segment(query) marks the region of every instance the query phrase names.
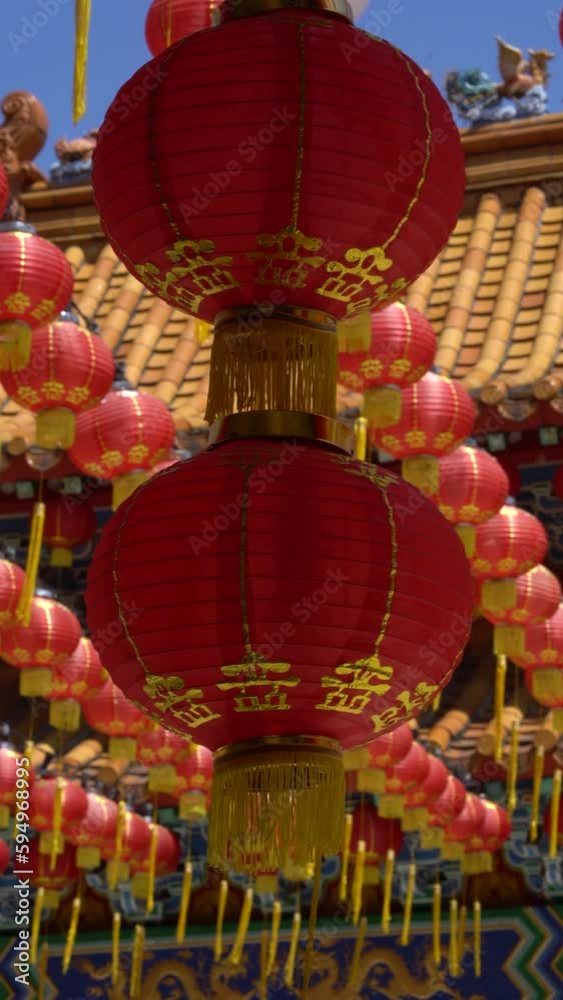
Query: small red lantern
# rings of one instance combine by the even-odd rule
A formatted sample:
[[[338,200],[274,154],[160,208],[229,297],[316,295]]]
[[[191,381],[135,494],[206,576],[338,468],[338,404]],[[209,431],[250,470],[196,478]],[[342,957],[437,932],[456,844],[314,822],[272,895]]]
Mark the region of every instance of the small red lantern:
[[[88,803],[86,792],[77,782],[69,781],[62,777],[51,776],[36,781],[30,795],[29,804],[29,818],[31,826],[40,833],[39,849],[41,853],[50,853],[54,861],[54,857],[63,850],[65,836],[67,825],[79,823],[86,814]]]
[[[374,430],[371,436],[376,446],[394,457],[402,460],[402,477],[426,493],[434,497],[440,485],[438,459],[459,447],[471,433],[475,417],[475,408],[471,397],[459,383],[429,371],[415,384],[403,390],[400,419],[390,430]]]
[[[32,788],[34,781],[34,771],[29,765],[28,759],[16,751],[6,746],[0,746],[0,829],[6,829],[9,824],[9,816],[16,810],[17,800],[27,799],[27,794]],[[18,760],[22,761],[22,765],[18,765]]]
[[[178,801],[180,818],[190,822],[202,821],[206,816],[210,797],[213,769],[213,754],[204,747],[193,744],[188,744],[190,751],[188,757],[182,761],[176,761],[172,764],[162,765],[149,773],[149,791],[159,791]]]
[[[46,909],[57,909],[63,892],[72,893],[74,884],[79,874],[76,862],[76,850],[71,844],[65,844],[61,853],[57,854],[54,865],[51,865],[48,855],[40,851],[39,840],[31,840],[29,856],[30,883],[38,888],[42,887],[45,891],[43,904]]]
[[[154,883],[154,878],[160,878],[175,871],[178,867],[180,860],[180,845],[178,840],[170,830],[159,824],[149,824],[150,843],[149,851],[142,855],[137,854],[132,859],[130,865],[132,893],[137,898],[144,897],[149,898],[150,888]],[[148,905],[148,910],[152,910],[152,905]]]
[[[363,351],[340,351],[338,380],[349,389],[364,394],[363,413],[371,428],[387,427],[397,423],[401,413],[401,389],[413,384],[426,374],[432,365],[436,349],[436,337],[432,326],[426,318],[417,311],[401,303],[395,303],[370,315],[371,341],[368,349]]]
[[[450,773],[447,778],[446,786],[439,797],[428,804],[428,817],[427,822],[421,830],[421,846],[425,849],[434,849],[442,846],[445,838],[445,831],[449,825],[462,811],[466,797],[466,791],[462,783]]]
[[[149,790],[168,792],[170,788],[175,786],[176,778],[176,767],[188,761],[193,751],[193,745],[186,738],[171,732],[156,724],[146,723],[145,728],[136,741],[136,760],[149,768]]]
[[[87,792],[87,808],[85,813],[80,819],[69,822],[65,830],[65,838],[77,848],[76,861],[78,868],[85,869],[95,869],[101,862],[101,847],[115,834],[118,809],[116,803],[105,797],[92,792]]]
[[[510,503],[503,506],[499,513],[476,529],[474,554],[470,561],[472,575],[478,580],[486,581],[480,589],[486,604],[493,604],[497,607],[515,608],[517,590],[515,578],[542,562],[548,550],[548,540],[544,528],[536,517]]]
[[[79,415],[77,419],[74,445],[70,451],[71,461],[85,474],[113,481],[114,509],[139,485],[146,480],[148,470],[169,455],[175,437],[175,426],[168,407],[157,397],[144,392],[126,389],[109,392],[99,405]]]
[[[3,387],[18,405],[36,413],[36,445],[48,449],[69,449],[75,439],[75,415],[97,403],[110,390],[115,372],[113,355],[101,338],[80,327],[69,314],[63,314],[59,319],[34,331],[31,340],[31,356],[28,364],[14,372],[6,372],[2,378]]]
[[[483,803],[485,810],[482,822],[467,839],[465,843],[465,850],[462,862],[462,871],[467,874],[476,874],[492,871],[492,855],[499,850],[510,835],[512,827],[511,822],[506,811],[496,803],[485,801]]]
[[[378,804],[379,814],[386,818],[402,818],[404,814],[404,808],[407,792],[417,786],[421,787],[429,773],[429,755],[421,744],[415,741],[404,758],[388,769],[383,793],[379,797]]]
[[[463,860],[466,844],[470,837],[475,835],[485,820],[485,802],[472,793],[466,793],[465,801],[461,810],[452,820],[446,829],[445,841],[442,847],[442,856],[449,860]]]
[[[152,55],[157,56],[181,39],[195,33],[212,27],[212,13],[217,5],[217,0],[153,0],[146,17],[145,31],[146,43]]]
[[[402,827],[404,831],[414,831],[422,828],[429,820],[429,807],[431,803],[437,800],[446,788],[448,777],[448,771],[445,765],[435,756],[428,754],[428,771],[422,783],[407,790],[404,801],[402,820]]]
[[[4,839],[0,838],[0,876],[4,874],[9,866],[10,862],[10,850],[8,845]]]
[[[380,793],[384,791],[387,774],[389,770],[405,757],[411,748],[413,741],[413,732],[409,724],[403,724],[390,732],[384,733],[375,740],[358,750],[348,751],[345,755],[345,765],[348,754],[356,758],[357,766],[357,790],[361,792]]]
[[[394,820],[383,818],[372,803],[363,800],[360,806],[355,808],[352,814],[352,828],[350,840],[350,857],[352,861],[356,859],[359,841],[365,842],[365,855],[364,884],[369,885],[378,884],[380,880],[379,865],[385,861],[388,851],[393,850],[397,856],[402,848],[404,839],[400,824]]]
[[[108,876],[111,888],[115,888],[118,881],[127,881],[129,877],[131,864],[135,862],[139,863],[148,856],[150,845],[150,828],[148,823],[138,814],[127,809],[124,803],[120,802],[116,814],[111,813],[106,830],[106,837],[101,847],[101,855],[108,864]]]
[[[0,232],[0,372],[16,371],[25,366],[29,359],[31,344],[31,331],[42,324],[54,320],[71,299],[73,288],[73,271],[64,254],[53,244],[37,236],[33,227],[15,222],[10,229]]]
[[[439,458],[439,487],[434,499],[445,518],[455,525],[469,557],[473,556],[475,543],[475,526],[484,523],[498,513],[507,499],[509,487],[508,478],[500,465],[494,457],[485,451],[470,445],[461,445],[450,454]]]
[[[53,669],[49,690],[44,695],[50,702],[49,722],[54,728],[69,732],[78,731],[80,724],[80,706],[82,701],[89,701],[98,695],[108,680],[108,676],[93,645],[89,638],[81,637],[72,654],[61,664]]]
[[[5,213],[10,197],[9,184],[6,171],[2,163],[0,163],[0,219],[2,219]]]
[[[77,496],[57,493],[48,495],[45,502],[45,517],[43,535],[43,541],[51,547],[50,565],[57,567],[71,567],[73,559],[72,554],[73,549],[88,542],[94,537],[97,527],[96,515],[92,504],[85,498]]]
[[[2,656],[9,664],[22,670],[20,681],[20,693],[26,697],[46,696],[50,687],[52,669],[63,663],[73,652],[81,637],[81,626],[74,613],[58,602],[50,599],[35,597],[32,601],[29,626],[17,625],[2,633]]]
[[[558,664],[537,664],[528,668],[526,672],[526,686],[532,695],[538,703],[552,710],[553,725],[556,733],[563,733],[563,647],[560,653],[560,659]]]
[[[25,574],[21,568],[8,560],[0,559],[0,630],[5,629],[14,624],[16,612],[25,581]]]
[[[525,641],[526,629],[549,619],[557,612],[561,599],[561,587],[556,577],[542,564],[515,578],[516,596],[514,608],[498,607],[495,602],[495,591],[487,588],[486,582],[477,581],[476,604],[485,618],[494,624],[494,652],[498,654],[522,656],[525,651]]]
[[[91,728],[109,737],[109,752],[111,757],[118,760],[123,759],[134,760],[136,755],[136,736],[144,731],[147,725],[146,717],[127,699],[111,680],[107,680],[92,698],[84,699],[82,705],[85,718]]]

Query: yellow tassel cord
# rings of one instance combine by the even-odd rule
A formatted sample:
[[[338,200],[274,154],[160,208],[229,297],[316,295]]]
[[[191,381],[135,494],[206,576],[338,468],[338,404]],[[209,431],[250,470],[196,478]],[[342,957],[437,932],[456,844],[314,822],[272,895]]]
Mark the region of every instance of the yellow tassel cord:
[[[339,891],[339,899],[342,903],[346,900],[348,887],[348,868],[350,856],[350,847],[352,830],[353,818],[351,814],[345,815],[345,824],[344,841],[342,853],[341,872]]]
[[[352,990],[357,988],[360,976],[360,962],[366,935],[367,929],[367,917],[363,917],[360,923],[353,954],[349,983]]]
[[[459,976],[458,929],[458,901],[453,898],[450,902],[450,929],[449,952],[449,974],[454,977]]]
[[[405,796],[401,794],[384,794],[379,797],[378,804],[378,811],[380,816],[384,818],[395,819],[402,819],[404,812],[404,808]]]
[[[395,857],[395,852],[388,849],[386,857],[384,883],[384,890],[382,912],[382,930],[385,934],[389,933],[390,923],[390,913],[392,889],[394,871]]]
[[[179,945],[184,941],[186,930],[189,907],[191,895],[193,870],[191,861],[186,861],[184,868],[184,872],[182,888],[182,892],[180,908],[176,931],[176,941]]]
[[[16,612],[17,619],[26,627],[30,625],[31,603],[34,596],[41,553],[45,518],[45,503],[37,502],[34,506],[31,522],[30,537],[25,571],[26,575],[24,584]]]
[[[561,796],[562,774],[561,769],[557,769],[553,775],[553,780],[552,797],[550,807],[549,851],[548,856],[552,859],[557,856],[558,840],[558,830],[560,803]]]
[[[33,667],[20,669],[19,682],[19,693],[24,697],[32,698],[37,697],[46,697],[50,694],[52,685],[52,671],[48,668],[43,668]]]
[[[120,475],[115,477],[112,482],[112,508],[115,512],[124,501],[128,499],[139,486],[145,483],[148,477],[148,473],[143,470],[139,470]]]
[[[561,734],[563,733],[563,708],[555,708],[552,712],[553,727],[555,732]]]
[[[493,650],[496,655],[515,656],[521,656],[525,651],[525,631],[523,627],[516,625],[501,624],[494,626],[493,633]]]
[[[404,480],[415,486],[422,492],[427,495],[433,496],[438,493],[439,485],[439,464],[437,459],[433,456],[416,456],[405,458],[402,462],[401,474]]]
[[[507,776],[507,810],[511,817],[516,807],[516,787],[518,771],[518,758],[519,724],[515,720],[512,725],[510,744],[510,751]]]
[[[131,737],[110,737],[108,747],[108,752],[111,760],[116,761],[134,761],[136,756],[136,740]]]
[[[49,722],[54,728],[63,732],[75,732],[79,730],[81,721],[81,712],[80,703],[72,699],[64,699],[50,702],[49,709]]]
[[[341,850],[344,834],[345,780],[341,753],[333,748],[319,745],[304,739],[302,743],[287,745],[263,742],[252,749],[235,747],[215,756],[209,825],[209,860],[211,865],[234,861],[239,872],[255,875],[262,871],[278,871],[284,868],[290,856],[296,865],[305,867],[318,849],[323,856],[333,856]],[[331,823],[326,822],[326,815],[331,815]],[[260,846],[259,856],[256,851],[257,842]]]
[[[81,898],[78,894],[74,899],[72,905],[71,919],[64,950],[62,967],[64,975],[68,970],[72,957],[79,921],[81,906]]]
[[[75,416],[72,411],[64,407],[55,407],[38,411],[36,418],[36,444],[40,447],[50,450],[62,449],[67,450],[73,446],[75,434]]]
[[[439,711],[441,703],[442,691],[439,691],[436,695],[432,702],[432,711],[437,712]]]
[[[267,968],[268,942],[268,935],[266,930],[261,931],[260,948],[260,1000],[267,1000],[267,981],[268,977]]]
[[[301,318],[265,318],[255,330],[241,328],[241,320],[230,320],[215,328],[212,349],[208,401],[205,419],[211,424],[220,418],[236,412],[273,410],[313,413],[332,418],[336,417],[336,401],[338,342],[333,321],[327,318],[327,327],[308,325]]]
[[[62,849],[62,839],[61,834],[63,801],[65,785],[64,779],[57,777],[56,782],[53,811],[53,823],[52,838],[49,867],[51,872],[55,869],[57,855]]]
[[[473,933],[474,969],[475,977],[480,979],[481,973],[481,903],[475,900],[473,910]]]
[[[381,429],[393,426],[400,421],[402,398],[400,388],[393,386],[370,387],[365,391],[362,411],[369,424],[370,428]]]
[[[111,982],[114,987],[118,985],[119,971],[120,945],[121,919],[121,914],[117,912],[113,913],[112,930],[112,949],[111,972]]]
[[[229,958],[230,965],[238,966],[241,962],[252,910],[254,892],[252,887],[248,887],[246,891],[242,907],[235,939]]]
[[[507,667],[506,656],[502,655],[498,655],[496,660],[495,691],[494,707],[495,715],[495,751],[494,756],[496,762],[500,763],[502,759],[503,727],[503,715],[505,696],[506,675]]]
[[[42,945],[37,968],[38,980],[37,1000],[45,1000],[45,989],[47,981],[48,948],[47,941]]]
[[[543,746],[535,747],[534,758],[533,789],[532,794],[532,804],[530,830],[530,840],[533,844],[537,841],[538,833],[538,824],[541,789],[544,769],[545,751]]]
[[[34,965],[37,960],[37,951],[40,932],[41,919],[44,903],[45,890],[44,887],[40,887],[37,892],[35,899],[32,923],[30,943],[30,960]]]
[[[407,887],[403,923],[402,931],[400,941],[401,946],[406,946],[409,944],[412,909],[413,904],[416,875],[416,865],[412,862],[409,866]]]
[[[124,802],[120,802],[118,806],[118,815],[116,829],[116,835],[115,852],[113,860],[113,864],[109,867],[109,886],[110,890],[115,891],[118,883],[119,871],[123,845],[123,839],[126,821],[126,807]]]
[[[367,453],[367,421],[365,417],[361,417],[356,420],[354,425],[355,439],[355,456],[358,461],[366,461]]]
[[[484,609],[494,609],[503,611],[513,609],[516,604],[517,593],[516,588],[516,583],[514,579],[489,580],[484,580],[481,590],[481,602]]]
[[[158,826],[154,823],[150,823],[150,833],[149,859],[146,904],[146,910],[147,914],[151,914],[154,910],[154,896],[156,873],[156,862],[158,843]]]
[[[269,976],[273,970],[277,954],[279,934],[279,930],[281,922],[281,904],[277,899],[273,906],[271,933],[267,958],[267,975]]]
[[[57,568],[70,568],[73,564],[73,557],[72,550],[68,548],[64,548],[55,546],[51,549],[50,558],[50,566]]]
[[[30,327],[26,323],[16,320],[0,321],[0,371],[19,371],[28,364],[31,352],[32,332]]]
[[[301,913],[293,913],[293,923],[291,929],[291,939],[289,943],[289,950],[283,972],[283,981],[290,989],[293,985],[293,976],[295,969],[295,957],[297,954],[297,946],[299,943],[299,939],[301,932]]]
[[[215,961],[220,961],[223,949],[222,938],[223,926],[227,900],[228,894],[228,884],[227,880],[221,880],[219,891],[214,950]]]
[[[134,932],[133,950],[130,980],[130,988],[129,993],[131,1000],[137,1000],[141,996],[143,963],[144,958],[145,936],[145,928],[141,925],[136,925]]]
[[[313,962],[314,944],[320,893],[321,873],[322,857],[320,851],[317,851],[315,862],[315,871],[311,904],[306,948],[305,952],[304,967],[303,989],[302,996],[303,1000],[308,1000]]]
[[[73,121],[75,125],[82,119],[86,112],[86,76],[88,52],[88,40],[91,10],[91,0],[76,0],[75,7],[75,55],[74,78],[73,109]]]
[[[458,960],[461,962],[465,949],[465,944],[467,920],[467,906],[463,903],[459,909],[458,941]]]
[[[360,918],[362,903],[362,899],[364,880],[364,874],[366,850],[366,844],[364,840],[358,840],[356,848],[355,863],[351,896],[352,896],[353,920],[354,927],[358,925]]]
[[[338,322],[337,326],[338,348],[340,352],[349,352],[368,351],[371,345],[371,313],[367,311],[352,319]]]
[[[195,320],[195,337],[199,346],[203,345],[210,337],[212,330],[212,325],[200,320]]]
[[[441,883],[435,882],[433,889],[432,929],[433,952],[433,956],[435,964],[439,968],[441,964]]]
[[[475,545],[476,531],[475,526],[468,524],[457,524],[455,527],[456,532],[462,543],[467,557],[469,559],[473,557],[475,552]]]
[[[5,830],[9,828],[10,822],[10,812],[9,807],[4,805],[0,805],[0,830]]]

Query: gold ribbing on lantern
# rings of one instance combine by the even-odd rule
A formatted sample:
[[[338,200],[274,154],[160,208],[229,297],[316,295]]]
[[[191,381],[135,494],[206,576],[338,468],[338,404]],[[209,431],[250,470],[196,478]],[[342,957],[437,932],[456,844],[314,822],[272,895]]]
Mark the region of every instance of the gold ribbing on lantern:
[[[537,841],[538,831],[539,806],[540,804],[541,786],[544,768],[545,753],[543,745],[535,748],[534,755],[533,785],[532,798],[532,806],[530,828],[530,840],[533,844]]]
[[[191,861],[186,861],[184,868],[181,901],[176,933],[176,940],[178,944],[182,943],[185,937],[188,913],[191,894],[193,869]]]
[[[511,817],[516,807],[516,787],[518,771],[518,753],[519,731],[519,724],[516,719],[512,725],[510,737],[510,749],[507,776],[507,810]]]
[[[121,924],[121,915],[118,911],[113,914],[112,927],[112,949],[111,972],[111,980],[112,986],[116,986],[118,982],[119,974],[120,940]]]
[[[229,958],[229,964],[237,966],[241,961],[251,916],[253,901],[253,887],[248,887],[245,893],[235,940]]]
[[[360,461],[365,461],[367,456],[367,421],[365,417],[359,417],[354,424],[355,440],[356,444],[355,449],[355,457]]]
[[[270,975],[273,969],[277,953],[279,935],[279,931],[281,920],[281,904],[279,900],[275,900],[273,905],[271,933],[268,950],[267,961],[267,975]]]
[[[25,571],[26,576],[16,612],[17,619],[26,627],[30,625],[31,605],[35,590],[42,546],[46,510],[44,502],[37,502],[34,506],[31,522],[30,535]]]
[[[344,840],[342,853],[341,872],[339,888],[339,899],[342,903],[346,900],[348,887],[348,868],[350,856],[350,848],[353,820],[352,814],[346,814],[345,821]]]
[[[265,312],[256,307],[252,310],[242,309],[220,314],[215,322],[206,420],[210,423],[236,412],[255,410],[270,410],[315,413],[329,417],[336,417],[336,399],[338,344],[335,321],[328,314],[297,308],[268,308]]]
[[[64,975],[68,970],[72,957],[79,921],[81,906],[81,896],[77,895],[74,899],[72,904],[71,919],[65,944],[62,967]]]
[[[131,1000],[138,1000],[141,994],[142,982],[142,973],[144,956],[145,938],[145,928],[141,925],[135,925],[133,947],[130,981],[130,989],[129,993]]]
[[[44,903],[45,890],[42,886],[38,888],[35,899],[32,923],[30,943],[30,960],[34,965],[37,960],[37,950],[39,938],[42,912]]]
[[[550,807],[549,849],[548,854],[549,858],[554,858],[557,856],[559,811],[560,807],[562,779],[562,773],[561,769],[556,769],[553,775],[552,797]]]
[[[56,778],[56,783],[53,810],[53,826],[49,867],[51,872],[55,868],[57,853],[60,853],[60,846],[63,802],[65,785],[64,780],[60,776]]]
[[[481,976],[481,902],[476,900],[473,909],[473,934],[474,942],[473,946],[474,954],[474,969],[475,977],[478,978]]]
[[[367,917],[364,916],[361,920],[355,944],[353,955],[349,982],[352,990],[356,989],[358,984],[360,971],[360,961],[367,930]]]
[[[314,942],[320,893],[322,856],[318,851],[315,857],[315,871],[311,904],[306,948],[305,951],[303,981],[303,1000],[308,1000],[313,962]]]
[[[14,320],[0,321],[0,370],[11,371],[19,371],[27,365],[31,354],[32,332],[28,324],[22,321]]]
[[[215,936],[214,953],[215,960],[220,961],[223,949],[222,940],[222,935],[225,912],[228,893],[228,884],[227,880],[221,880],[219,890],[219,894]]]
[[[449,951],[449,975],[456,977],[459,975],[459,961],[458,938],[458,903],[456,899],[450,899],[450,928]]]
[[[75,54],[74,77],[73,108],[73,121],[75,125],[86,113],[86,76],[88,52],[88,40],[91,11],[91,0],[76,0],[75,7]]]
[[[292,930],[288,955],[284,969],[284,984],[291,988],[293,984],[295,961],[301,928],[301,916],[300,912],[296,911],[293,916],[292,926]]]
[[[403,923],[400,941],[401,946],[407,946],[409,942],[412,910],[416,875],[416,865],[412,862],[409,866]]]
[[[386,858],[384,880],[384,890],[382,912],[382,929],[383,933],[388,933],[390,924],[390,913],[391,899],[395,859],[395,852],[391,849],[387,851]]]
[[[363,840],[359,840],[356,846],[354,870],[351,897],[352,895],[353,924],[356,925],[359,923],[361,911],[364,880],[364,874],[366,851],[366,842]]]
[[[502,758],[503,724],[503,716],[505,693],[507,663],[505,655],[498,655],[496,663],[495,686],[495,761],[500,762]]]
[[[116,831],[115,854],[109,872],[109,887],[112,891],[116,889],[119,876],[119,870],[123,846],[123,838],[125,830],[126,820],[126,807],[123,801],[118,804],[118,813]]]
[[[433,889],[432,926],[432,938],[433,956],[436,966],[439,967],[441,963],[441,883],[435,882]]]
[[[148,871],[147,889],[146,902],[146,908],[147,914],[151,914],[154,909],[154,896],[156,872],[156,861],[158,842],[158,826],[154,823],[150,823],[150,830],[149,862]]]

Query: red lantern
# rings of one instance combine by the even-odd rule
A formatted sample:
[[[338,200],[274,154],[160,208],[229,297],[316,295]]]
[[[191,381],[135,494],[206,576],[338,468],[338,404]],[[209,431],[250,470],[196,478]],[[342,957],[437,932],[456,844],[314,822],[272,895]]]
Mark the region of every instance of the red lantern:
[[[378,812],[377,808],[369,802],[365,801],[352,812],[352,828],[350,840],[350,859],[355,860],[360,840],[365,843],[365,856],[364,885],[377,884],[379,881],[379,865],[386,860],[387,851],[393,850],[397,856],[402,848],[404,839],[400,824],[394,820],[385,819]]]
[[[439,458],[439,484],[438,491],[434,499],[443,515],[454,524],[463,542],[469,559],[473,554],[475,542],[475,526],[484,523],[499,512],[506,500],[509,488],[508,478],[495,458],[483,450],[469,445],[461,445],[450,454]]]
[[[36,445],[48,449],[68,449],[74,441],[75,427],[75,415],[97,403],[110,390],[115,372],[115,367],[112,353],[102,340],[81,327],[71,319],[68,313],[57,320],[34,331],[31,340],[31,358],[27,365],[12,373],[6,372],[1,379],[6,391],[18,405],[36,413]]]
[[[91,503],[82,497],[56,493],[49,495],[45,502],[45,518],[43,534],[43,541],[51,547],[50,565],[58,567],[71,567],[73,562],[72,549],[89,542],[94,536],[97,528],[96,515]]]
[[[429,755],[420,743],[414,742],[404,758],[388,769],[383,792],[379,797],[378,804],[379,813],[382,817],[395,818],[402,818],[404,814],[404,806],[407,792],[417,786],[421,786],[428,775],[429,769]]]
[[[140,862],[148,856],[150,845],[150,825],[136,813],[126,809],[123,801],[119,806],[116,814],[111,814],[106,830],[106,837],[101,847],[101,855],[108,863],[108,874],[110,883],[114,888],[118,881],[127,881],[129,877],[131,864],[135,862]]]
[[[9,201],[10,195],[8,178],[4,167],[2,163],[0,163],[0,220],[4,215]]]
[[[108,680],[108,676],[90,639],[81,637],[71,656],[53,670],[49,689],[44,695],[50,702],[49,722],[54,728],[70,732],[77,731],[80,726],[80,706],[82,701],[88,701],[98,695]]]
[[[433,504],[417,494],[417,516],[394,516],[396,505],[406,509],[412,492],[398,477],[313,444],[293,445],[258,440],[231,442],[176,465],[149,482],[109,521],[91,566],[87,602],[92,632],[111,621],[123,621],[124,601],[144,609],[104,651],[104,663],[128,697],[168,728],[205,741],[209,749],[225,748],[216,760],[212,801],[212,846],[222,858],[228,848],[217,832],[225,822],[229,840],[245,836],[251,826],[244,789],[259,768],[265,790],[273,779],[272,796],[292,787],[304,768],[308,778],[307,795],[296,796],[296,824],[306,823],[304,857],[293,860],[307,865],[313,849],[310,807],[319,822],[324,854],[338,851],[342,842],[319,816],[334,796],[335,814],[344,795],[340,748],[358,745],[418,713],[449,679],[466,640],[467,625],[458,644],[428,659],[424,645],[463,611],[468,622],[473,600],[464,549]],[[214,802],[238,802],[232,817],[213,820]],[[435,578],[435,551],[440,544],[446,575]],[[269,871],[284,867],[282,854],[264,862]],[[271,851],[282,852],[285,846],[271,837]],[[264,491],[263,472],[272,480]]]
[[[404,801],[402,820],[402,827],[404,831],[411,831],[420,829],[429,821],[429,807],[431,803],[437,800],[446,788],[448,777],[448,771],[445,765],[435,756],[428,754],[428,771],[421,784],[407,790]]]
[[[442,850],[442,857],[451,860],[462,860],[467,842],[476,833],[483,823],[485,818],[485,805],[482,799],[471,793],[467,793],[462,810],[453,819],[446,829],[446,835]]]
[[[156,824],[156,856],[155,873],[156,877],[161,877],[176,870],[180,860],[180,846],[178,840],[170,830],[160,824]],[[137,854],[132,858],[130,866],[132,874],[148,874],[150,867],[150,858],[148,853],[141,855]],[[137,886],[144,884],[139,879]],[[135,883],[133,887],[135,892]]]
[[[75,442],[69,454],[73,462],[83,473],[105,479],[113,480],[114,507],[118,506],[138,485],[146,480],[148,470],[168,455],[173,444],[175,433],[175,426],[167,406],[155,396],[134,390],[111,391],[99,405],[79,415],[76,425]]]
[[[27,758],[16,751],[6,746],[0,746],[0,829],[7,829],[9,822],[9,815],[16,810],[17,800],[27,799],[27,794],[32,788],[34,781],[34,773]],[[22,766],[18,765],[18,760],[22,762]]]
[[[193,750],[193,745],[183,737],[175,733],[170,732],[159,725],[146,723],[143,732],[138,735],[136,742],[136,760],[149,768],[149,791],[166,791],[175,784],[176,776],[176,767],[189,759]]]
[[[537,518],[513,504],[505,504],[495,516],[476,528],[474,555],[470,561],[472,573],[476,579],[486,581],[481,588],[482,597],[488,604],[511,609],[515,607],[517,590],[515,578],[542,562],[547,553],[548,543],[546,532]]]
[[[15,620],[15,615],[25,581],[25,575],[22,569],[8,560],[0,559],[0,629],[5,629],[13,624]]]
[[[52,669],[63,663],[73,652],[81,637],[81,629],[79,621],[71,611],[60,603],[50,599],[35,597],[31,603],[30,625],[24,626],[19,624],[2,633],[2,656],[10,665],[22,669],[22,675],[20,681],[20,694],[30,697],[38,696],[45,697],[50,687]]]
[[[149,791],[159,792],[158,802],[161,803],[161,793],[173,800],[178,801],[179,814],[181,818],[189,822],[197,822],[205,819],[209,805],[213,770],[213,754],[204,747],[189,743],[190,754],[185,760],[159,766],[149,773]]]
[[[4,874],[9,866],[10,860],[10,850],[6,841],[0,838],[0,876]]]
[[[395,303],[370,315],[371,341],[368,349],[363,351],[340,351],[338,380],[351,391],[364,393],[363,412],[371,428],[387,427],[397,423],[401,413],[401,395],[400,390],[418,381],[431,368],[436,350],[436,337],[432,326],[426,318],[417,311],[401,303]]]
[[[431,849],[442,847],[445,837],[445,831],[453,820],[460,814],[464,806],[466,797],[466,791],[462,783],[450,773],[447,778],[446,786],[439,797],[428,804],[428,817],[427,822],[421,831],[421,846],[425,849]]]
[[[532,695],[538,703],[552,710],[553,725],[555,732],[563,734],[563,650],[560,646],[560,658],[558,664],[537,664],[528,668],[526,672],[526,686]]]
[[[79,823],[86,814],[88,803],[86,792],[77,782],[69,781],[64,778],[51,776],[36,781],[30,795],[29,804],[29,820],[32,827],[40,833],[39,851],[43,853],[50,853],[53,859],[63,848],[66,829],[69,824]]]
[[[31,330],[54,319],[70,301],[73,289],[73,271],[64,254],[53,244],[37,236],[33,227],[16,222],[8,231],[0,232],[0,372],[16,371],[26,365],[29,359],[31,343]]]
[[[345,761],[350,754],[357,758],[357,790],[361,792],[380,793],[384,791],[387,772],[408,754],[413,742],[413,732],[409,724],[403,724],[390,732],[384,733],[375,740],[358,750],[345,752]]]
[[[512,827],[511,822],[506,811],[496,803],[484,801],[484,815],[481,823],[468,838],[465,843],[465,850],[462,862],[462,871],[467,874],[477,874],[492,870],[492,856],[504,843],[510,835]]]
[[[475,409],[472,399],[459,383],[429,371],[416,383],[402,391],[401,418],[390,430],[374,430],[371,435],[375,445],[396,458],[402,459],[402,476],[427,494],[434,496],[439,488],[439,465],[437,459],[458,448],[471,432],[475,417]]]
[[[136,736],[143,732],[147,725],[146,718],[122,693],[111,680],[107,680],[92,698],[84,699],[82,705],[85,718],[91,728],[109,737],[109,753],[112,758],[134,760],[136,755]]]
[[[494,624],[494,652],[512,657],[513,652],[518,658],[525,652],[525,640],[526,630],[529,626],[538,624],[552,617],[558,609],[561,598],[561,588],[558,580],[544,565],[538,565],[515,579],[516,596],[514,608],[497,607],[495,601],[495,592],[487,589],[487,582],[477,581],[476,604],[485,618]]]
[[[212,13],[217,5],[217,0],[153,0],[146,17],[145,31],[146,43],[152,55],[157,56],[181,39],[195,33],[212,27]]]
[[[57,909],[61,894],[66,890],[72,893],[73,885],[79,874],[76,862],[76,851],[73,846],[65,844],[61,853],[56,856],[55,864],[51,866],[49,856],[40,851],[38,839],[31,841],[29,855],[30,883],[38,888],[43,887],[45,891],[43,904],[45,908]]]
[[[77,866],[83,869],[92,869],[98,867],[101,861],[101,848],[115,833],[117,822],[117,804],[105,797],[88,791],[87,796],[87,808],[85,813],[79,820],[69,822],[65,830],[65,838],[77,848],[76,858]]]

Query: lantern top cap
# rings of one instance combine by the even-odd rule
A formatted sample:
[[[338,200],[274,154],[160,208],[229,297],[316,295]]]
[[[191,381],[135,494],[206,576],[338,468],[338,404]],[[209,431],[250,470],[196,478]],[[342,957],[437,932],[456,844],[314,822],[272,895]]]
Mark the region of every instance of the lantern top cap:
[[[273,12],[277,10],[290,9],[302,9],[329,13],[338,15],[353,23],[353,11],[347,0],[225,0],[213,10],[212,19],[214,27],[226,22]]]

